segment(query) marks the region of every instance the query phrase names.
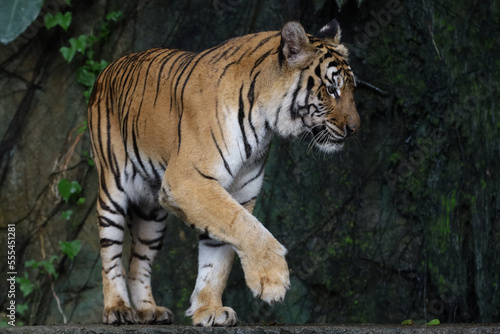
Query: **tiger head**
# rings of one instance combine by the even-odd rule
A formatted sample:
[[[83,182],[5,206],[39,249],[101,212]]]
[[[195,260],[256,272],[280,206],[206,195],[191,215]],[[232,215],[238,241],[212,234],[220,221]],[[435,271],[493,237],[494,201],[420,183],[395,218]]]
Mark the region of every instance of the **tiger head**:
[[[296,22],[289,22],[281,29],[281,42],[279,56],[280,67],[285,71],[288,82],[287,107],[289,114],[288,125],[278,130],[284,134],[298,134],[306,131],[312,134],[314,143],[320,150],[329,153],[341,150],[345,139],[359,130],[360,121],[353,95],[353,90],[356,84],[355,77],[347,61],[348,51],[340,42],[341,31],[337,21],[333,20],[321,29],[316,36],[307,35],[301,25]]]

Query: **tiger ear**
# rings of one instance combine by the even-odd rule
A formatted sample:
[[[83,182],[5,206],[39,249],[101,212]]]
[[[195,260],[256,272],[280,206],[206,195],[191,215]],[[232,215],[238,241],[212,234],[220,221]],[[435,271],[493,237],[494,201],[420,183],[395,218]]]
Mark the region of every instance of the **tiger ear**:
[[[304,63],[308,59],[311,54],[311,47],[307,36],[304,29],[300,23],[291,21],[286,23],[283,27],[281,31],[281,49],[282,53],[288,64],[292,67],[296,67]]]
[[[341,34],[341,30],[338,21],[335,18],[331,21],[322,28],[316,35],[319,39],[324,39],[329,40],[333,42],[333,44],[340,44]]]

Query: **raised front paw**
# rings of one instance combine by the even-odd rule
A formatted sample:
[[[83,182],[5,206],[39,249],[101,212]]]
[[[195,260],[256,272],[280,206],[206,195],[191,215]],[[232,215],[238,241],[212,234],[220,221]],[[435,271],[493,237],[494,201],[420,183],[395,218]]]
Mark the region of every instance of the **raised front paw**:
[[[135,310],[128,306],[120,305],[121,306],[109,307],[104,308],[103,313],[103,323],[113,325],[130,324],[139,323],[139,319]]]
[[[235,311],[231,307],[211,306],[205,306],[195,311],[192,317],[193,324],[196,326],[210,327],[211,326],[232,326],[236,325],[237,320],[237,316]]]
[[[286,260],[285,259],[286,249],[274,239],[273,242],[269,242],[266,246],[246,254],[241,258],[247,285],[251,290],[254,296],[260,298],[264,301],[270,304],[283,301],[287,290],[290,288],[289,272]]]
[[[164,307],[158,306],[142,309],[137,311],[137,313],[140,323],[145,324],[163,325],[172,323],[174,317],[172,312],[168,309]]]

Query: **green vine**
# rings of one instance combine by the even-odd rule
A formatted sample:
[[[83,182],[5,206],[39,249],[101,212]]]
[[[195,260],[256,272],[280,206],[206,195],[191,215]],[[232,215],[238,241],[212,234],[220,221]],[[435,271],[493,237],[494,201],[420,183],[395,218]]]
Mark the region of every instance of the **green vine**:
[[[87,104],[93,87],[98,74],[110,63],[103,59],[98,60],[94,59],[95,55],[94,46],[98,43],[107,39],[111,32],[112,24],[119,21],[124,14],[120,11],[116,11],[107,14],[104,21],[101,24],[97,34],[81,35],[78,37],[73,37],[69,39],[69,45],[60,48],[60,52],[63,57],[68,63],[72,62],[77,53],[82,54],[85,61],[84,65],[78,68],[76,72],[76,80],[87,88],[84,94]],[[68,10],[65,14],[59,12],[55,15],[47,14],[44,20],[46,28],[51,29],[59,25],[63,30],[67,31],[71,24],[72,20],[72,12]],[[70,0],[66,2],[71,6]]]
[[[49,259],[45,259],[38,261],[32,259],[25,262],[25,269],[23,277],[16,277],[16,283],[18,284],[23,296],[23,302],[16,303],[16,312],[25,318],[30,316],[29,323],[33,323],[42,293],[40,287],[40,280],[45,276],[50,280],[54,296],[56,297],[53,282],[60,276],[56,269],[54,262],[60,258],[56,255],[52,255]],[[62,253],[67,255],[72,262],[81,249],[81,240],[74,240],[72,241],[60,241],[59,246]],[[63,317],[64,324],[68,321],[60,305],[58,298],[56,298],[60,312]],[[25,323],[21,321],[17,324],[22,326]],[[26,313],[30,308],[31,310],[30,314]],[[0,323],[1,328],[3,324]]]

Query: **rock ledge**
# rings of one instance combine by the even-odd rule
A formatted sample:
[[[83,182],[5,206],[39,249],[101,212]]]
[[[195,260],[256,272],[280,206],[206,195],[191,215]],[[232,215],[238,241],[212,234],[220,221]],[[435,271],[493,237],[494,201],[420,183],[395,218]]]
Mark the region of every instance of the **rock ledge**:
[[[119,333],[160,334],[324,334],[335,334],[339,333],[346,334],[385,334],[426,333],[453,334],[468,333],[481,334],[486,333],[491,334],[496,333],[500,333],[500,324],[461,324],[430,326],[374,325],[295,325],[273,326],[250,326],[205,328],[199,327],[174,325],[166,326],[144,326],[140,325],[122,326],[112,326],[111,325],[64,325],[42,326],[27,326],[4,328],[0,329],[0,332],[13,333],[31,333],[40,334],[44,333],[59,334],[78,334],[82,333],[103,334]]]

